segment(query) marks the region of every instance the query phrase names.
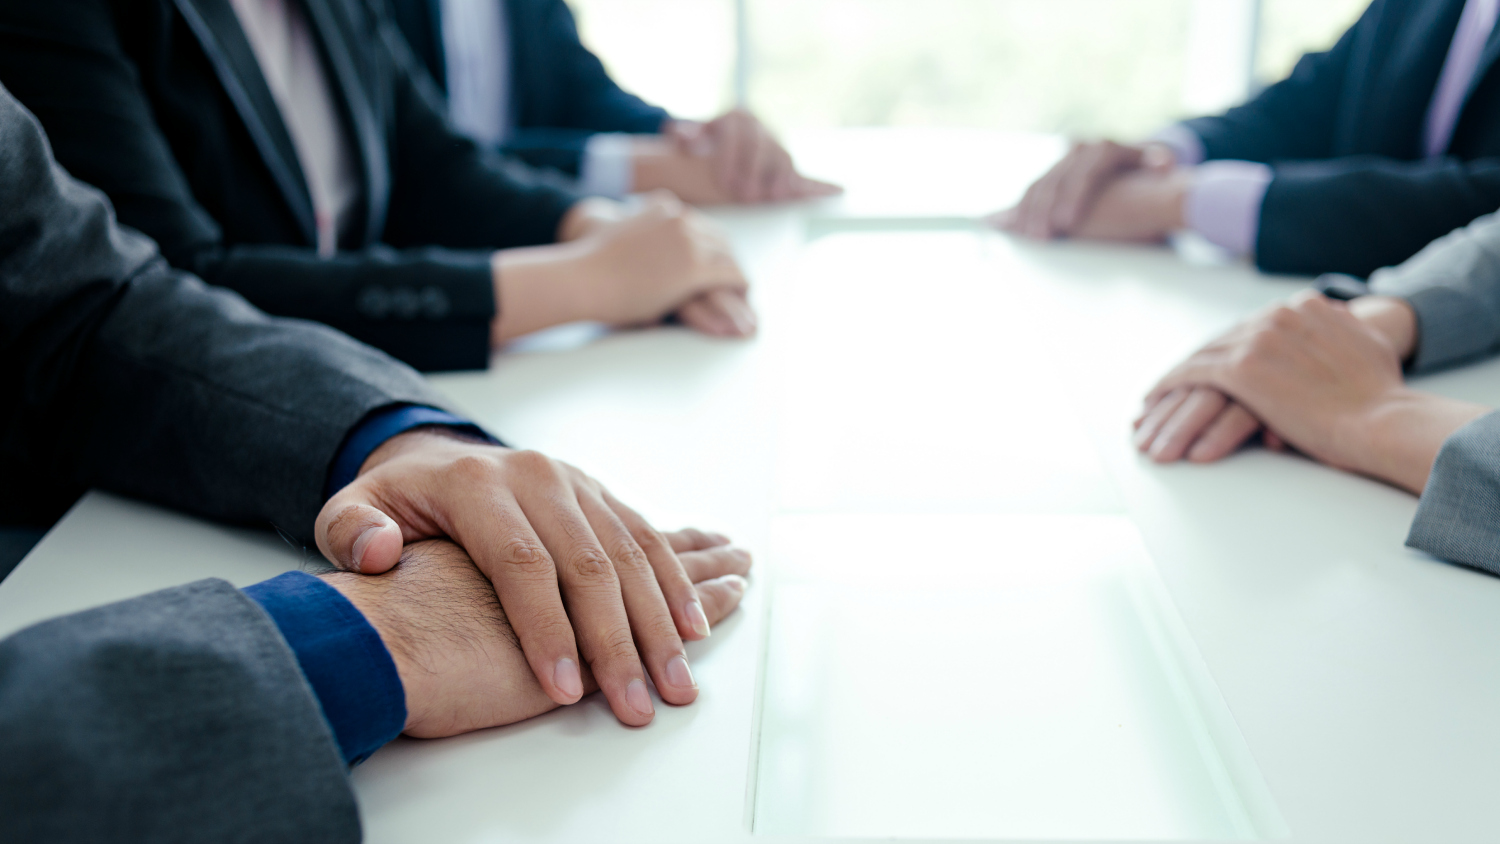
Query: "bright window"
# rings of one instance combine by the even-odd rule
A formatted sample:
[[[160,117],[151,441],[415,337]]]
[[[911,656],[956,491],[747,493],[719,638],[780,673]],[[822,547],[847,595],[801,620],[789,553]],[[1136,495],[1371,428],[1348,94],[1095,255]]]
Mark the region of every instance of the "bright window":
[[[1368,0],[572,0],[585,38],[624,86],[678,114],[705,118],[735,102],[741,46],[745,46],[743,89],[751,107],[779,130],[841,126],[962,126],[1137,137],[1184,115],[1219,109],[1241,99],[1258,84],[1285,76],[1302,52],[1329,47],[1362,11]]]

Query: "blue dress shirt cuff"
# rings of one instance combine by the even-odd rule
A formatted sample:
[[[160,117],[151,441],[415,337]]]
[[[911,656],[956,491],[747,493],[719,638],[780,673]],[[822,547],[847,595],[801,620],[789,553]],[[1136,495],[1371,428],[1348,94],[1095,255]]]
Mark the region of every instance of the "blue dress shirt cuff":
[[[418,427],[437,426],[450,427],[496,444],[501,442],[473,423],[455,415],[432,407],[408,405],[397,405],[375,410],[350,432],[334,459],[325,491],[325,498],[330,498],[356,478],[366,459],[384,442],[397,435]]]
[[[299,666],[316,696],[347,764],[357,764],[401,733],[407,717],[403,686],[394,662],[379,635],[354,605],[321,579],[302,572],[290,572],[242,590],[271,616],[298,660]]]

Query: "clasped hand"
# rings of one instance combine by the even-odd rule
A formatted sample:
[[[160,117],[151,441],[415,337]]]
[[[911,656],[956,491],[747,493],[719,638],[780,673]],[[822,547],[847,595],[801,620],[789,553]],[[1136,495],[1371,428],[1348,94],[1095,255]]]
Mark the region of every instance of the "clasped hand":
[[[1403,382],[1402,361],[1412,354],[1418,337],[1415,313],[1404,300],[1377,296],[1364,297],[1346,305],[1309,290],[1242,323],[1198,351],[1164,377],[1148,395],[1137,422],[1136,445],[1159,463],[1183,459],[1206,463],[1227,456],[1259,431],[1273,450],[1290,446],[1326,464],[1388,482],[1420,495],[1442,445],[1453,432],[1489,410],[1485,407],[1412,390]]]
[[[650,194],[633,210],[608,200],[588,199],[578,202],[566,214],[559,228],[557,244],[497,251],[493,263],[500,313],[493,326],[493,339],[499,344],[536,330],[578,320],[591,320],[622,327],[649,324],[675,313],[687,326],[712,336],[749,337],[756,332],[756,317],[748,302],[748,281],[734,258],[729,243],[713,222],[665,191]]]
[[[379,577],[340,572],[323,577],[350,600],[376,629],[392,655],[403,684],[408,715],[403,732],[418,738],[441,737],[521,721],[559,706],[532,673],[514,627],[493,589],[462,548],[446,541],[424,541],[405,547],[398,564]],[[750,558],[743,552],[715,542],[718,538],[687,530],[668,536],[693,582],[709,624],[716,624],[737,606],[744,591]],[[594,676],[585,665],[581,680],[585,694],[599,688]]]
[[[706,123],[672,119],[663,128],[664,146],[648,154],[644,167],[638,166],[638,187],[667,188],[685,200],[697,204],[786,202],[834,195],[843,191],[839,186],[806,177],[799,173],[787,151],[753,113],[736,108]]]
[[[1106,140],[1074,143],[1064,157],[1030,187],[1016,206],[990,215],[985,221],[998,228],[1039,240],[1070,237],[1142,242],[1158,241],[1181,227],[1190,171],[1177,167],[1174,153],[1163,144],[1126,145]]]
[[[449,538],[467,553],[494,593],[541,693],[558,706],[578,701],[595,681],[620,721],[636,727],[651,722],[654,712],[645,682],[647,670],[663,700],[675,704],[690,704],[698,695],[682,642],[708,637],[713,618],[677,550],[701,551],[728,545],[723,537],[684,533],[675,544],[593,479],[571,466],[539,454],[471,441],[443,429],[420,429],[393,437],[369,456],[358,478],[327,502],[316,524],[317,546],[334,565],[352,572],[378,574],[395,568],[406,544],[429,538]],[[736,602],[717,596],[714,611],[726,611]],[[748,559],[742,552],[723,548],[731,557]]]

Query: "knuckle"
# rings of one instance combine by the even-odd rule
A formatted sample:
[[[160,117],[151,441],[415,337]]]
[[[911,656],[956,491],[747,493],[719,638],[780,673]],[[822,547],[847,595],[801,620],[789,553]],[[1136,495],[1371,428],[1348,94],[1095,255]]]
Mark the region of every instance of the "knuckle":
[[[1289,330],[1296,327],[1300,320],[1300,316],[1297,306],[1283,304],[1275,308],[1271,313],[1268,321],[1271,327],[1282,330]]]
[[[621,571],[637,571],[649,569],[649,561],[645,552],[636,543],[626,542],[621,542],[611,555],[617,569]]]
[[[512,453],[510,462],[521,471],[529,473],[541,473],[554,471],[553,461],[539,452],[532,450],[523,450]]]
[[[492,475],[496,467],[494,461],[487,455],[476,453],[466,453],[453,458],[449,466],[449,471],[460,483],[481,483],[487,481]]]
[[[639,661],[639,655],[632,636],[627,629],[613,632],[606,636],[601,646],[600,654],[603,659],[611,662],[624,663],[633,669]]]
[[[676,624],[669,615],[664,613],[643,625],[642,633],[644,638],[655,641],[680,642]]]
[[[527,631],[528,638],[546,639],[550,640],[567,641],[573,636],[573,629],[566,616],[560,613],[546,611],[537,614],[532,620]]]
[[[1269,350],[1276,342],[1280,334],[1276,328],[1268,328],[1253,332],[1244,348],[1252,355]]]
[[[569,557],[569,566],[576,577],[586,583],[602,583],[614,581],[615,576],[615,568],[609,557],[601,550],[596,548],[582,548]]]
[[[509,537],[500,549],[500,560],[508,568],[532,572],[551,568],[552,561],[546,551],[537,541],[527,537]]]
[[[648,555],[653,551],[660,552],[671,550],[670,542],[663,533],[648,524],[641,523],[636,525],[631,531],[632,537],[639,548]],[[691,540],[696,544],[702,544],[706,538],[700,533],[691,536]]]
[[[1332,302],[1321,295],[1313,295],[1302,299],[1298,304],[1298,312],[1305,315],[1320,315],[1325,314],[1333,310]]]

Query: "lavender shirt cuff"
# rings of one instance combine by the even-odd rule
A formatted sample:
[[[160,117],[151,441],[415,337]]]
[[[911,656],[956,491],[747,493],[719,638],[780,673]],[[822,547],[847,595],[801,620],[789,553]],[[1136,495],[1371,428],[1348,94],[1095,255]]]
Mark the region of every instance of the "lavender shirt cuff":
[[[1177,164],[1183,166],[1192,166],[1202,163],[1206,157],[1206,151],[1203,143],[1198,134],[1183,124],[1174,124],[1164,128],[1147,140],[1151,142],[1162,144],[1168,147],[1173,151]]]
[[[1263,163],[1232,160],[1214,160],[1195,166],[1193,181],[1185,201],[1184,217],[1188,227],[1213,243],[1237,255],[1253,254],[1257,242],[1260,214],[1265,195],[1273,177],[1273,170]]]
[[[633,141],[632,135],[621,133],[602,133],[591,136],[586,143],[580,170],[579,182],[582,194],[619,199],[631,194],[633,187],[632,147]]]

